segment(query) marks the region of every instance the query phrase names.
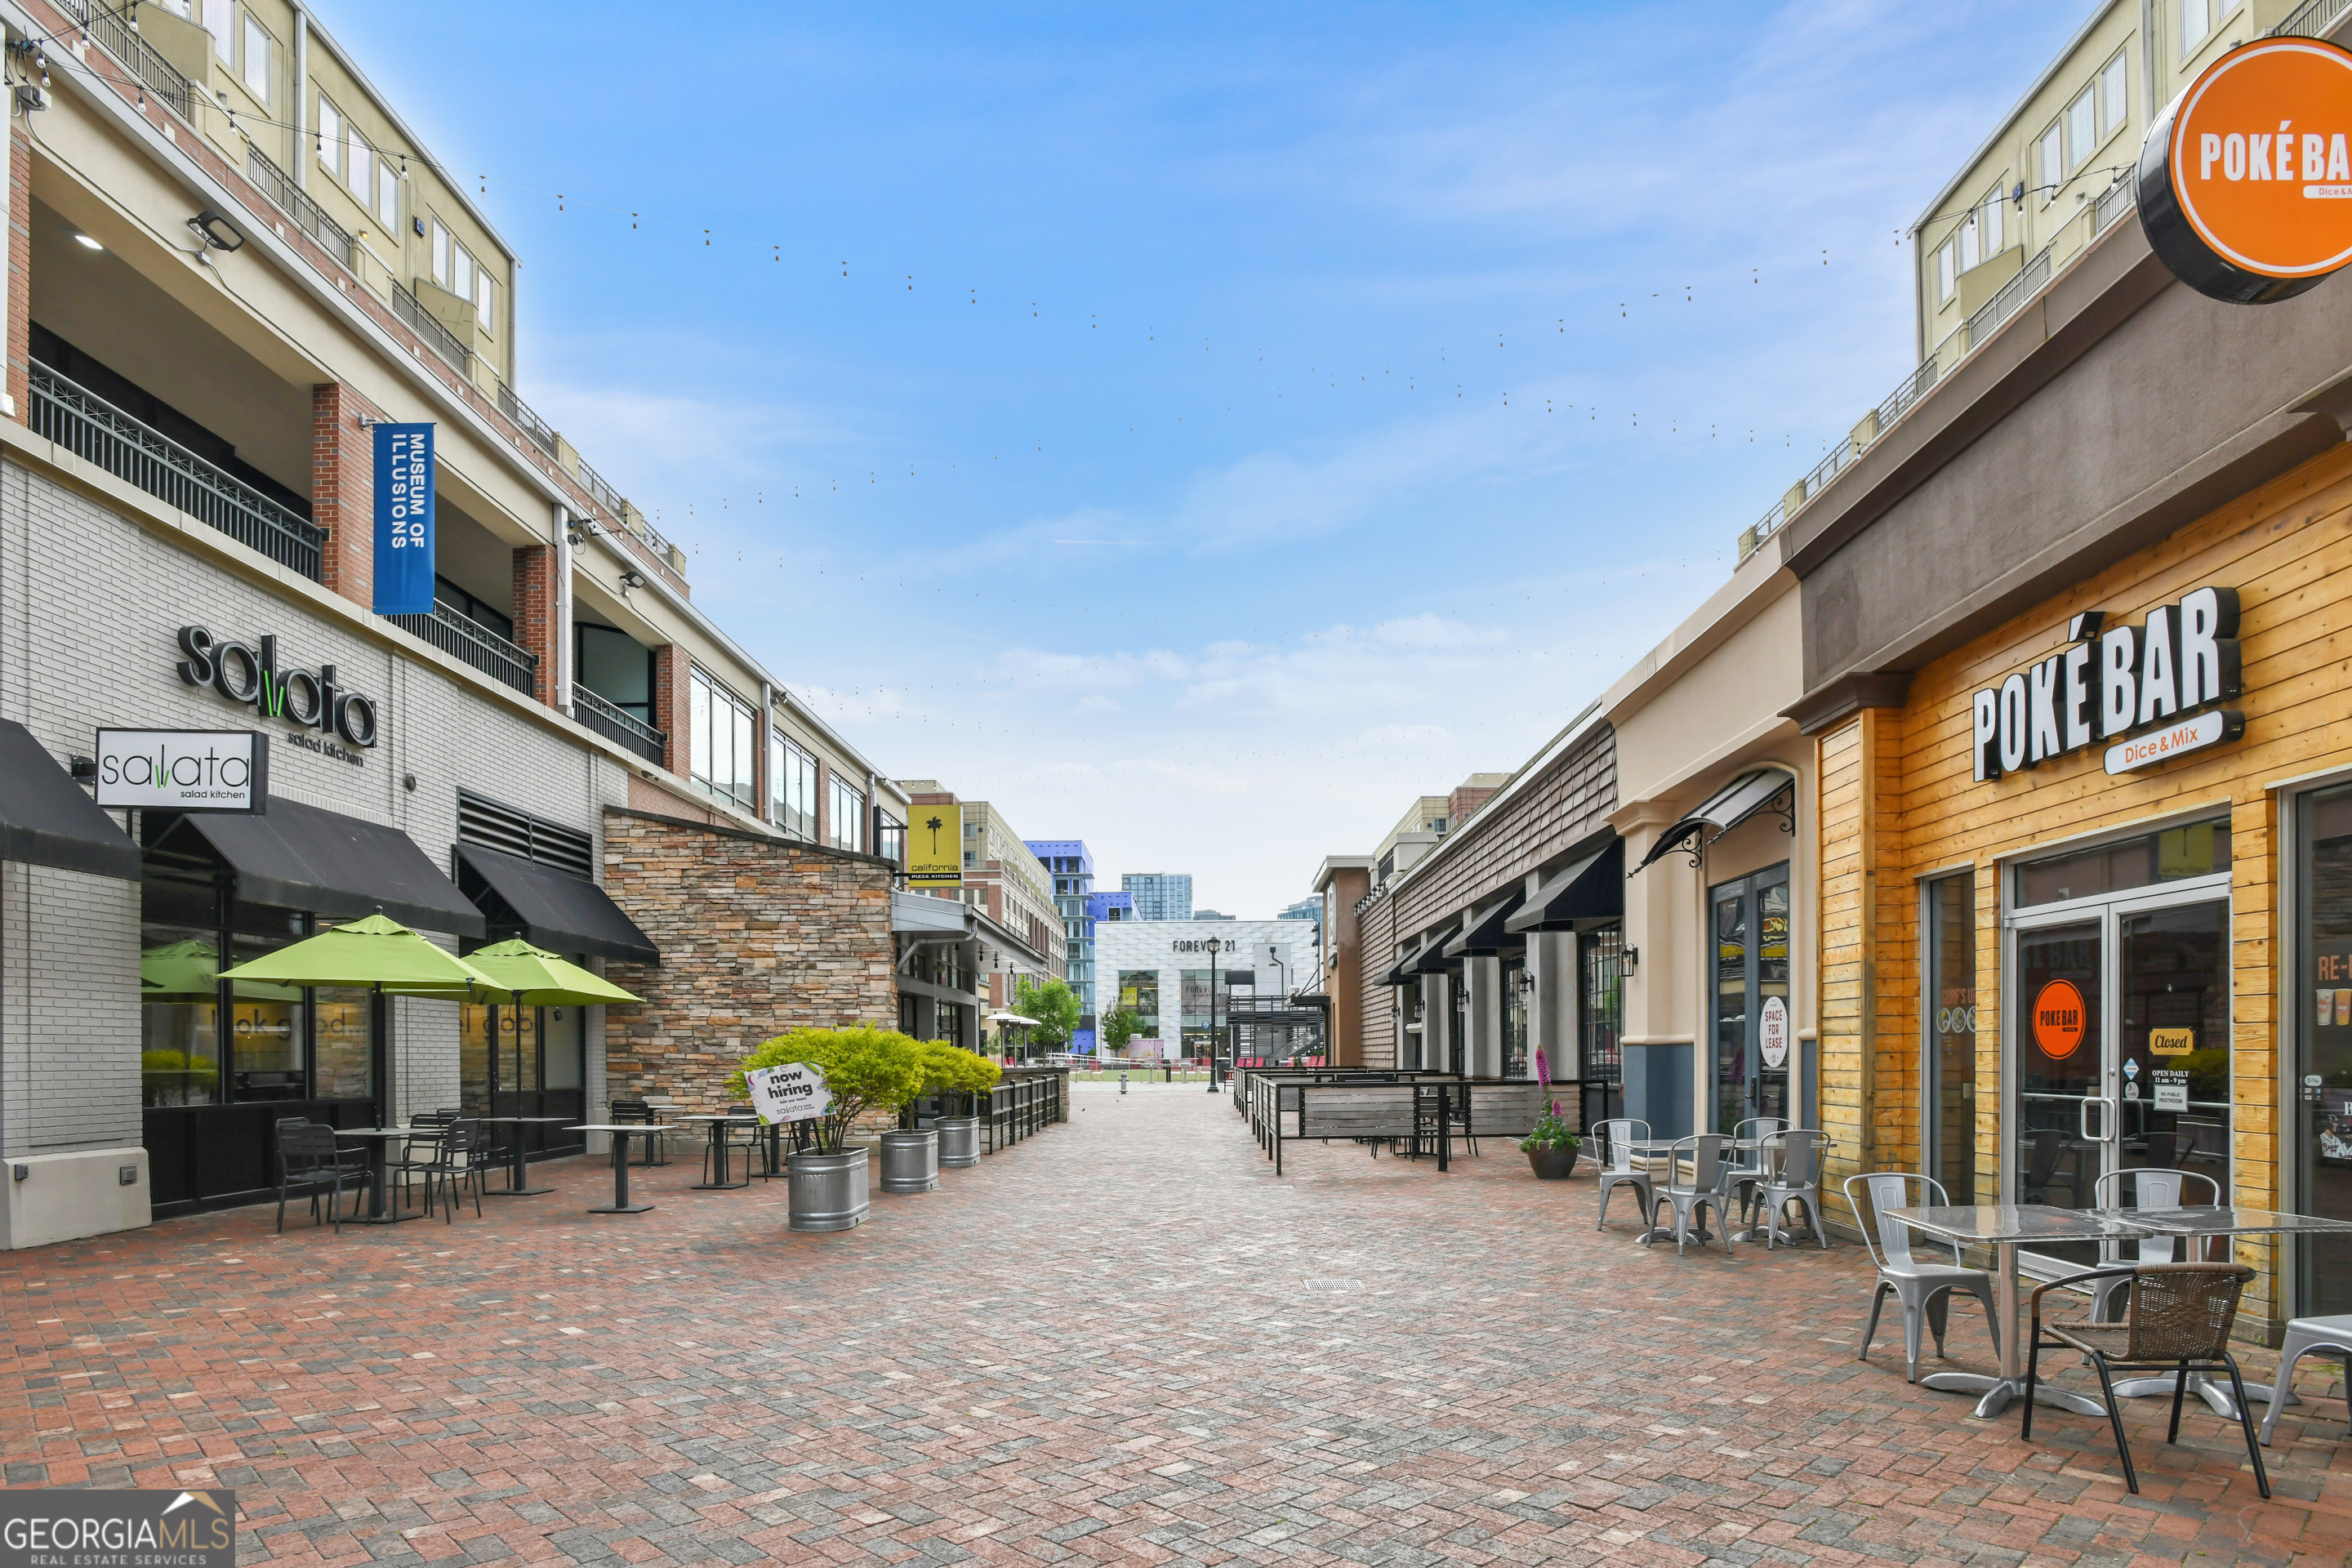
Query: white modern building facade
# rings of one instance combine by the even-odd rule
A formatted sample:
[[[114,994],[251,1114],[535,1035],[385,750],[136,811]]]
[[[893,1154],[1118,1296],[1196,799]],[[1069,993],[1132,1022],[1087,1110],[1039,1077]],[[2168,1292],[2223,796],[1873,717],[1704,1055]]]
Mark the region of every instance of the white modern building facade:
[[[1205,1057],[1211,1040],[1221,1039],[1227,1052],[1238,1045],[1244,1056],[1272,1042],[1255,1039],[1250,1015],[1285,1003],[1292,991],[1315,973],[1317,959],[1312,924],[1294,920],[1140,921],[1098,922],[1094,930],[1098,1005],[1106,1015],[1117,1009],[1133,1013],[1141,1020],[1136,1040],[1160,1039],[1166,1056]]]

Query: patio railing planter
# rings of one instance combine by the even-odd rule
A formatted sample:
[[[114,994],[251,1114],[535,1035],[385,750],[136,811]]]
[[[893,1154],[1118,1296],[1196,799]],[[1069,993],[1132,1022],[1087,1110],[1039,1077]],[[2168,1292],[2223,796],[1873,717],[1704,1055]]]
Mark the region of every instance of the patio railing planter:
[[[536,695],[539,658],[462,614],[437,604],[430,615],[394,615],[384,617],[424,641],[526,695]]]
[[[30,395],[29,424],[34,433],[315,582],[321,578],[324,531],[155,430],[36,361],[27,367]]]

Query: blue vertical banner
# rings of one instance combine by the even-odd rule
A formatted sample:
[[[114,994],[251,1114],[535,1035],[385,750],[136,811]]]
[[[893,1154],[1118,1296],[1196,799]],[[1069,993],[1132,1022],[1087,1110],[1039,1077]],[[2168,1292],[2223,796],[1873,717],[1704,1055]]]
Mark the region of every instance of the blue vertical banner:
[[[430,614],[434,607],[435,562],[434,500],[436,485],[433,424],[377,424],[374,427],[374,508],[373,609],[383,615]]]

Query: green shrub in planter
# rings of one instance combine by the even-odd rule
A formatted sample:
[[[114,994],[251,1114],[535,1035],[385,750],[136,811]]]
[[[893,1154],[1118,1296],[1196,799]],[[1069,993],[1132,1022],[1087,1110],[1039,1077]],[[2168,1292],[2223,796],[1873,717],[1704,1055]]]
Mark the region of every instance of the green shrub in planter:
[[[796,1030],[769,1040],[743,1059],[726,1084],[730,1094],[739,1100],[749,1098],[746,1071],[804,1061],[821,1068],[833,1100],[830,1112],[819,1120],[818,1141],[822,1152],[841,1152],[855,1120],[868,1110],[898,1110],[923,1091],[929,1068],[926,1045],[898,1032],[867,1026]]]
[[[940,1039],[919,1043],[923,1056],[924,1079],[919,1092],[929,1094],[959,1094],[964,1096],[968,1112],[973,1097],[987,1093],[1002,1080],[1002,1071],[996,1061]]]

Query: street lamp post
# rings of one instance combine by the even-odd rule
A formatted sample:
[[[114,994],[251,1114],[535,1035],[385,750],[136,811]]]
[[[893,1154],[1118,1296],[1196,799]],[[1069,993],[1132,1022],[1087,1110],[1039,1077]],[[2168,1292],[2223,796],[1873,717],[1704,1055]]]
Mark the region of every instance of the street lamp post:
[[[1218,1075],[1218,1056],[1217,1011],[1219,942],[1213,937],[1210,941],[1212,958],[1210,996],[1211,1007],[1208,1046],[1208,1079],[1207,1092],[1213,1095],[1219,1092]]]

